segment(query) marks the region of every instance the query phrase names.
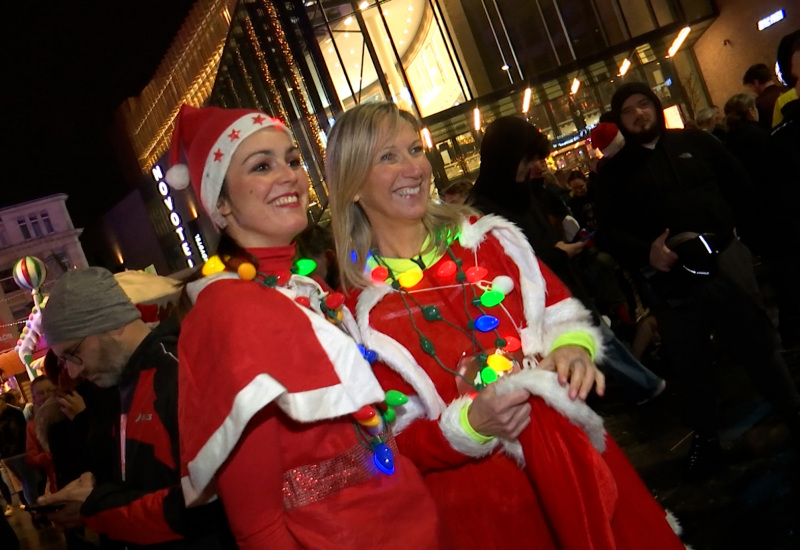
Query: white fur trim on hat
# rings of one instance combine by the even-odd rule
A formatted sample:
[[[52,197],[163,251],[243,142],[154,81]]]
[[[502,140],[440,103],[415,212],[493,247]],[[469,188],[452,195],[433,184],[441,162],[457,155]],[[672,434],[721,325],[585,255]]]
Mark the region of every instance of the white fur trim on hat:
[[[603,155],[608,157],[612,157],[617,153],[624,147],[625,143],[625,139],[623,135],[618,131],[612,140],[602,151]]]
[[[201,184],[201,202],[216,225],[221,228],[226,227],[227,222],[217,209],[217,203],[232,156],[242,141],[257,131],[273,127],[284,131],[291,138],[291,133],[282,123],[262,113],[252,112],[237,119],[221,133],[209,152],[204,166]]]

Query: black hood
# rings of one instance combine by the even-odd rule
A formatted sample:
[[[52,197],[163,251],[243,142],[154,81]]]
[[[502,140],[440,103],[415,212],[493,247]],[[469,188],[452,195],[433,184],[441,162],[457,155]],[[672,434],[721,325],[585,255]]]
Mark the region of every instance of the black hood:
[[[647,84],[639,82],[631,82],[624,85],[617,89],[612,98],[611,103],[611,107],[614,123],[619,127],[620,131],[626,139],[631,137],[621,123],[620,118],[623,103],[631,96],[637,94],[641,94],[645,96],[653,102],[656,108],[656,120],[662,132],[666,129],[666,124],[663,112],[663,107],[661,101]]]
[[[472,198],[485,197],[503,204],[523,188],[515,182],[517,170],[521,161],[526,158],[531,159],[537,156],[546,157],[549,153],[549,143],[537,128],[524,120],[513,116],[505,116],[493,121],[486,129],[480,147],[480,171],[471,194]]]

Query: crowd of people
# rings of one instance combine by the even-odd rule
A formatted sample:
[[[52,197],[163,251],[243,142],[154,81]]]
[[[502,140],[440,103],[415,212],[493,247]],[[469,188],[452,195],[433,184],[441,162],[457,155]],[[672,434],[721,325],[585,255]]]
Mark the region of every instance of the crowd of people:
[[[763,159],[747,156],[794,151],[779,167],[790,172],[798,150],[797,101],[784,101],[757,66],[743,78],[760,96],[735,95],[724,105],[725,129],[718,110],[698,113],[697,129],[667,130],[659,98],[643,82],[619,87],[592,139],[605,156],[588,173],[545,170],[551,147],[543,133],[520,117],[499,117],[484,130],[479,179],[436,194],[417,119],[390,102],[362,103],[339,116],[326,143],[326,179],[330,195],[330,231],[307,226],[308,178],[291,131],[282,122],[256,110],[182,106],[172,138],[167,183],[178,189],[191,186],[221,235],[215,256],[184,284],[182,306],[170,317],[150,325],[108,270],[97,267],[68,271],[52,286],[41,322],[49,350],[44,375],[32,380],[32,418],[28,421],[16,402],[0,398],[0,458],[22,483],[21,499],[36,517],[63,528],[68,548],[258,549],[431,548],[683,549],[678,522],[656,501],[588,403],[615,387],[636,403],[657,397],[665,381],[640,362],[656,331],[683,394],[685,420],[694,433],[685,473],[694,478],[710,475],[722,460],[715,409],[712,335],[740,358],[750,377],[800,441],[800,398],[781,355],[781,338],[760,295],[751,249],[763,259],[774,279],[784,320],[795,314],[793,287],[784,288],[778,272],[798,263],[783,239],[788,215],[779,204],[765,216],[754,180],[765,171]],[[787,85],[800,89],[800,31],[782,41],[778,59]],[[780,125],[768,136],[758,123],[769,103],[781,111]],[[618,325],[636,325],[638,303],[652,313],[626,345]],[[13,535],[0,520],[2,548],[15,548]],[[789,185],[771,189],[772,195],[798,192]]]

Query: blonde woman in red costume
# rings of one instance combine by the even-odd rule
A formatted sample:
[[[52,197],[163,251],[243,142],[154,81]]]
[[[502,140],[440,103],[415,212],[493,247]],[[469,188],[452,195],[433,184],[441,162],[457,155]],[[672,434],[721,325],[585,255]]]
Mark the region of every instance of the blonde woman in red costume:
[[[606,435],[601,420],[583,401],[593,387],[602,395],[605,381],[592,362],[602,353],[597,344],[601,340],[585,309],[544,265],[539,263],[522,233],[512,223],[495,216],[478,217],[471,210],[431,200],[431,171],[414,117],[390,103],[360,104],[338,118],[329,137],[326,164],[332,218],[342,281],[354,309],[364,344],[378,354],[375,372],[384,387],[398,388],[412,397],[399,411],[395,430],[399,449],[419,467],[438,506],[443,527],[439,548],[596,549],[683,549],[667,518],[615,443]]]

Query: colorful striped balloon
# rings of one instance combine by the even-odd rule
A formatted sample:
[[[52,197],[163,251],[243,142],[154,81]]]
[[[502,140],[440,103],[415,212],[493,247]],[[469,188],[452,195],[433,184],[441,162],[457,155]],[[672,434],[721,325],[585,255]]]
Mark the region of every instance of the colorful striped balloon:
[[[17,285],[21,288],[32,290],[37,290],[42,284],[46,277],[46,268],[44,262],[38,258],[31,256],[26,256],[15,263],[13,271],[13,277]]]

